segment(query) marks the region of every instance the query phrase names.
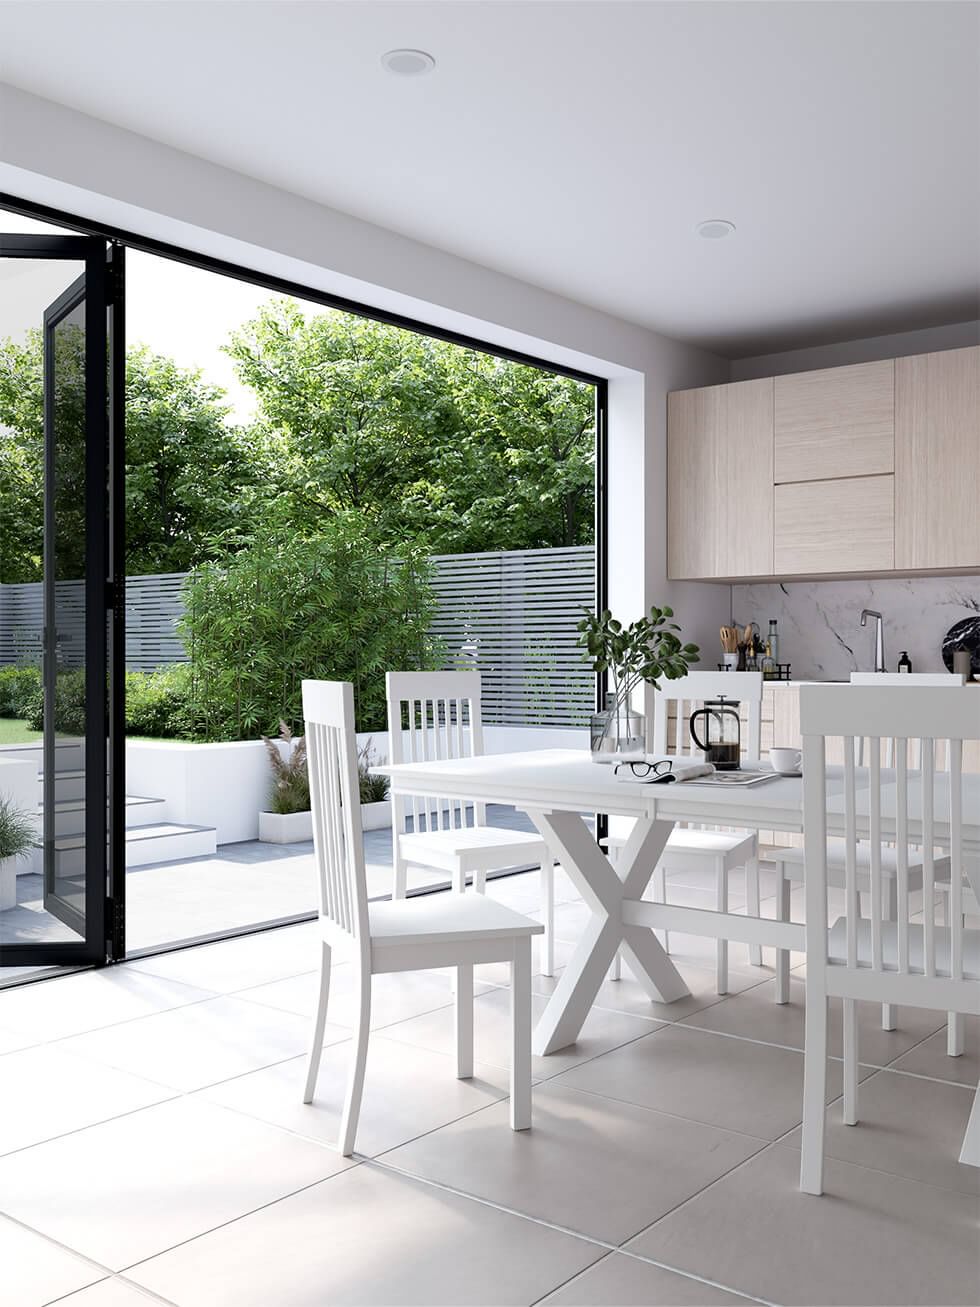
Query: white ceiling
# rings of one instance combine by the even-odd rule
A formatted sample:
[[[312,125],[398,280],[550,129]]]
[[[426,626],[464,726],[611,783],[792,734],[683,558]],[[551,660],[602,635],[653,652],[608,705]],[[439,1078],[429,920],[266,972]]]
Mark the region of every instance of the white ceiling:
[[[973,3],[503,3],[137,2],[0,2],[0,79],[174,146],[626,318],[732,356],[976,317],[980,291],[980,5]],[[436,56],[437,70],[421,79],[396,79],[382,70],[379,55],[396,46],[422,47]],[[709,216],[732,219],[738,232],[725,241],[703,241],[692,229]]]

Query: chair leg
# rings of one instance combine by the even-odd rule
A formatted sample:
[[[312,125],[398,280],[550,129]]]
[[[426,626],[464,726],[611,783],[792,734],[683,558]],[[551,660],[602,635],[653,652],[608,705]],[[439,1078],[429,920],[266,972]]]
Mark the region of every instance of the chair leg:
[[[328,1005],[331,959],[331,948],[325,941],[321,942],[320,984],[303,1098],[303,1102],[309,1105],[313,1100],[318,1074]]]
[[[776,949],[776,1004],[785,1004],[789,1002],[790,951],[785,949]],[[783,863],[777,863],[776,900],[777,918],[781,921],[789,922],[791,906],[791,883],[785,875],[785,867]]]
[[[897,880],[893,878],[887,882],[886,904],[885,908],[886,918],[890,921],[897,921]],[[893,1031],[897,1030],[898,1010],[895,1004],[888,1003],[882,1003],[882,1029],[886,1031]]]
[[[554,925],[555,891],[554,863],[549,853],[541,868],[541,907],[544,926],[544,934],[540,941],[541,974],[551,978],[554,974],[555,951],[554,946]]]
[[[856,1125],[858,1121],[858,1082],[859,1074],[857,1012],[855,999],[843,999],[843,1122],[848,1125]]]
[[[474,971],[472,963],[456,967],[455,1012],[455,1043],[457,1070],[457,1079],[470,1079],[473,1075],[474,1045]]]
[[[728,993],[728,943],[726,939],[719,938],[716,943],[716,992],[721,995]],[[718,859],[716,866],[716,903],[717,911],[721,913],[728,913],[728,874],[723,859]]]
[[[949,1011],[947,1027],[947,1054],[951,1057],[961,1056],[965,1048],[965,1024],[963,1014]],[[951,924],[951,913],[950,896],[947,892],[942,897],[942,921],[944,928],[949,929]]]
[[[398,899],[407,897],[407,862],[399,856],[396,849],[393,861],[393,898]],[[397,834],[395,838],[397,845]]]
[[[516,939],[514,956],[511,965],[511,1009],[513,1042],[511,1064],[511,1128],[516,1131],[530,1128],[531,1124],[531,937],[524,936]]]
[[[481,868],[474,871],[473,881],[474,889],[477,893],[486,894],[487,873],[485,868]]]
[[[360,967],[359,978],[358,1013],[353,1038],[353,1058],[341,1120],[339,1148],[343,1156],[350,1156],[353,1152],[362,1098],[370,1029],[372,976],[366,967]]]
[[[746,898],[746,911],[748,915],[758,917],[760,913],[760,884],[759,861],[756,855],[747,861],[745,868]],[[750,965],[762,967],[763,963],[761,946],[749,944],[748,949]]]
[[[827,1047],[827,1001],[825,993],[813,993],[814,986],[808,985],[805,1022],[804,1080],[800,1185],[801,1191],[815,1195],[823,1194],[823,1185]]]

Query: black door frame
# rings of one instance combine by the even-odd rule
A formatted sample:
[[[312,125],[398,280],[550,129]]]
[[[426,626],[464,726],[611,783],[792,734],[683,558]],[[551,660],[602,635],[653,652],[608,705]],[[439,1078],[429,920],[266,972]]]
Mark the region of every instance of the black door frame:
[[[117,368],[112,358],[119,350],[115,338],[107,376],[107,352],[110,338],[107,240],[97,235],[0,234],[0,257],[73,261],[84,265],[84,275],[61,295],[44,313],[45,337],[51,321],[85,298],[85,530],[86,534],[85,609],[86,724],[84,794],[86,813],[108,813],[107,738],[118,739],[123,726],[121,716],[111,720],[107,714],[107,676],[120,676],[110,631],[116,622],[107,570],[110,521],[114,521],[109,493],[109,376],[118,385]],[[85,906],[82,941],[46,941],[2,946],[4,966],[39,966],[101,964],[113,953],[107,864],[119,850],[98,836],[99,824],[86,823],[95,836],[85,842]],[[53,427],[51,354],[46,341],[44,382],[46,461]],[[54,703],[50,695],[55,650],[44,648],[45,717],[48,722]],[[48,540],[53,503],[45,488],[45,524]],[[50,776],[45,776],[45,797],[51,797]],[[98,385],[91,384],[93,378],[107,379]],[[46,558],[46,603],[49,583]]]
[[[127,247],[334,309],[592,385],[595,389],[596,418],[595,491],[596,604],[599,612],[606,606],[608,594],[608,522],[607,477],[609,454],[608,378],[347,298],[225,260],[0,192],[0,227],[4,210],[111,241],[116,273],[110,272],[110,285],[118,281],[110,310],[115,346],[111,352],[110,407],[116,414],[116,432],[123,432],[125,347],[122,272]],[[125,816],[120,803],[110,804],[109,895],[105,906],[111,926],[109,955],[101,961],[119,961],[125,954]],[[112,612],[112,630],[117,649],[125,650],[124,613],[124,513],[117,513],[110,553],[112,575],[106,586]],[[117,683],[110,686],[112,776],[124,778],[124,655],[112,661]],[[121,504],[124,469],[124,438],[120,437],[110,447],[110,481]],[[606,677],[600,673],[595,679],[597,709],[603,706]],[[227,933],[244,934],[289,923],[276,921]],[[205,943],[224,934],[192,942]]]

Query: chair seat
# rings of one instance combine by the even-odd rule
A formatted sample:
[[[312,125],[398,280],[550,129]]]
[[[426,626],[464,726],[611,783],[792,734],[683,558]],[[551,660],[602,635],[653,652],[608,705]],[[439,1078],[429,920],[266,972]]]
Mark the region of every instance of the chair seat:
[[[372,947],[384,948],[433,943],[447,944],[543,934],[543,925],[494,900],[479,894],[437,893],[369,904],[369,921]]]
[[[687,855],[721,857],[734,860],[742,856],[749,857],[754,854],[757,836],[752,832],[727,832],[719,830],[681,829],[675,828],[669,836],[662,857],[664,861]],[[627,840],[621,836],[610,836],[608,842],[610,847],[623,848]]]
[[[539,835],[487,826],[478,826],[402,834],[397,837],[399,851],[406,861],[451,871],[461,866],[464,870],[490,870],[530,863],[541,863],[547,856],[547,845]]]
[[[973,980],[980,980],[980,931],[966,930],[962,935],[963,978]],[[846,917],[839,917],[830,930],[828,956],[832,964],[843,965],[846,961]],[[885,968],[896,971],[898,958],[898,928],[896,923],[887,921],[882,923],[882,957]],[[948,977],[950,973],[950,929],[937,926],[935,930],[935,969],[937,975]],[[909,970],[921,974],[924,969],[924,926],[911,923],[909,927]],[[858,923],[857,942],[857,955],[860,964],[869,966],[872,958],[871,921],[862,918]]]
[[[794,880],[803,880],[805,857],[803,848],[786,847],[772,850],[768,856],[772,861],[784,864],[786,878]],[[846,868],[845,851],[846,845],[844,840],[830,837],[827,841],[827,872],[844,874]],[[881,852],[882,875],[889,879],[896,878],[898,869],[897,849],[883,845]],[[921,887],[922,871],[922,856],[920,850],[908,850],[910,879],[916,887]],[[856,869],[863,873],[871,873],[871,845],[866,843],[859,843],[856,852]],[[937,881],[948,882],[950,877],[950,860],[948,856],[936,856],[934,860],[934,874]],[[839,878],[834,876],[832,884]]]

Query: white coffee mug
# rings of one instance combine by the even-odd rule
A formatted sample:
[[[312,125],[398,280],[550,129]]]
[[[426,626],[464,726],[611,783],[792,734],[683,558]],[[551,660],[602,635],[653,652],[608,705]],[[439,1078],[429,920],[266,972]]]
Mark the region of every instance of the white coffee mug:
[[[786,775],[800,772],[802,760],[802,750],[782,747],[783,748],[771,748],[768,753],[773,768],[776,772]]]

